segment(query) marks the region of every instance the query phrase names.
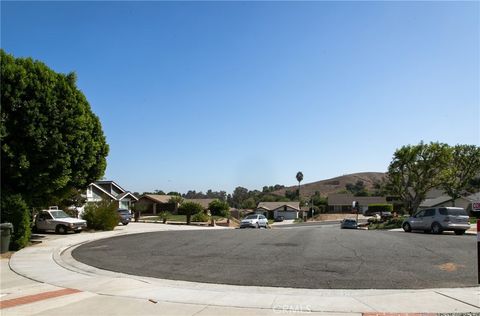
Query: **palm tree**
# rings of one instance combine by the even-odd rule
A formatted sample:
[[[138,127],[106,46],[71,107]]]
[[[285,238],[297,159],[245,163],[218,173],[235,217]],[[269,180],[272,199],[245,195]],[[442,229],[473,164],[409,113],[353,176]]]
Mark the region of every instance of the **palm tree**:
[[[298,173],[297,171],[296,178],[299,184],[298,187],[298,195],[300,201],[300,183],[303,179],[303,174],[300,170]]]
[[[180,196],[178,195],[174,195],[169,199],[169,203],[175,204],[174,205],[174,213],[177,214],[178,212],[179,205],[183,203],[184,199]]]

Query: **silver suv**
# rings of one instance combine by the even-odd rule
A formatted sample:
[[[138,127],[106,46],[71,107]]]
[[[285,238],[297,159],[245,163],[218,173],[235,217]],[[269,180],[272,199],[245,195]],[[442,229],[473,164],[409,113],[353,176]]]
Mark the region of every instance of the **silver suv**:
[[[462,235],[470,228],[469,217],[463,208],[451,207],[441,207],[437,208],[432,208],[421,210],[408,218],[401,224],[405,232],[409,232],[413,230],[422,230],[425,232],[431,232],[436,234],[440,234],[444,231],[454,231],[456,235]]]

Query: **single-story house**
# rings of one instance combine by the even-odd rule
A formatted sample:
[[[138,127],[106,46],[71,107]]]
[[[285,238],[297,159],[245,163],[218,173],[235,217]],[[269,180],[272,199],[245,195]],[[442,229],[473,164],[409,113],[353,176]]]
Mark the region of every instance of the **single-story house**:
[[[120,209],[126,209],[130,210],[132,206],[139,199],[130,192],[125,190],[113,181],[97,181],[92,183],[87,187],[86,194],[86,203],[105,201],[104,200],[114,201],[119,204],[116,206]]]
[[[480,192],[462,197],[460,197],[454,200],[448,195],[443,195],[439,197],[435,198],[426,199],[421,203],[419,208],[422,209],[436,207],[450,207],[452,206],[464,208],[469,213],[472,209],[472,203],[480,201]]]
[[[282,216],[286,219],[297,219],[301,211],[300,206],[300,202],[260,202],[255,210],[255,213],[262,214],[268,218],[275,218],[278,216]]]
[[[168,195],[145,194],[140,197],[136,203],[138,209],[140,209],[142,214],[150,214],[155,215],[160,212],[164,211],[173,212],[175,211],[175,203],[169,203],[172,196]]]
[[[359,196],[355,196],[352,194],[345,194],[340,193],[336,194],[332,194],[328,195],[328,212],[337,213],[343,213],[352,211],[352,205],[353,201],[358,201],[360,209],[363,213],[367,209],[369,204],[387,204],[387,201],[385,197],[375,196],[365,196],[363,197]]]
[[[184,202],[194,202],[200,204],[204,210],[204,211],[208,211],[209,209],[209,204],[216,199],[206,198],[204,199],[184,199]]]

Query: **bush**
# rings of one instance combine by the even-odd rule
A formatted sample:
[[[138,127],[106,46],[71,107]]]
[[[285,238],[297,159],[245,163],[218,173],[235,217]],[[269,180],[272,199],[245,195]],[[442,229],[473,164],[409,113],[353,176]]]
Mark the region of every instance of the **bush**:
[[[98,230],[113,230],[115,226],[117,226],[120,220],[120,219],[115,202],[103,201],[96,203],[89,203],[85,208],[82,218],[87,221],[88,228]]]
[[[163,212],[159,213],[159,218],[164,222],[162,223],[166,223],[166,222],[170,216],[172,214],[166,211],[161,211]]]
[[[210,209],[212,215],[226,217],[226,218],[230,217],[230,208],[227,202],[216,199],[209,203],[209,211]]]
[[[373,214],[379,212],[377,213],[386,212],[393,212],[393,205],[391,204],[370,204],[369,206],[368,204],[368,209],[365,213],[365,215]]]
[[[210,220],[210,216],[202,212],[203,213],[198,213],[193,216],[192,218],[192,222],[208,222]]]
[[[396,218],[392,218],[382,223],[382,222],[376,220],[372,221],[371,222],[369,218],[369,229],[390,229],[401,228],[404,218],[402,217],[398,217]]]
[[[1,203],[1,220],[3,223],[8,222],[12,223],[13,227],[13,233],[11,237],[10,248],[12,250],[17,250],[27,246],[31,235],[31,222],[30,220],[31,216],[27,205],[20,194],[16,194],[12,195],[2,194]]]
[[[199,213],[203,213],[203,207],[199,204],[195,202],[183,202],[178,209],[178,214],[181,215],[186,215],[187,219],[187,225],[189,225],[191,220],[191,216]]]

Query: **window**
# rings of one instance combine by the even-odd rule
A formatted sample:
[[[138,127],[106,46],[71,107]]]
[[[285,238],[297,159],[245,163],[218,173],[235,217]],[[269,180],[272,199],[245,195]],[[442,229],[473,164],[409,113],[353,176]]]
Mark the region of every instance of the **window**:
[[[420,211],[415,214],[415,217],[419,218],[417,217],[423,217],[425,212],[426,211],[421,210],[423,211]]]
[[[435,209],[427,209],[426,211],[425,209],[424,217],[428,217],[435,216]]]
[[[46,212],[43,212],[38,215],[39,217],[39,219],[44,220],[52,219],[52,218],[50,214]]]
[[[446,216],[446,215],[457,216],[468,216],[468,215],[464,209],[458,208],[450,209],[444,208],[440,208],[439,211],[440,214]]]

